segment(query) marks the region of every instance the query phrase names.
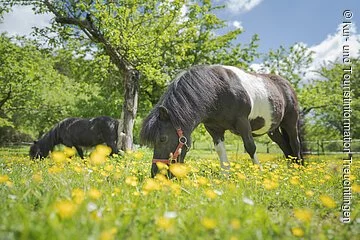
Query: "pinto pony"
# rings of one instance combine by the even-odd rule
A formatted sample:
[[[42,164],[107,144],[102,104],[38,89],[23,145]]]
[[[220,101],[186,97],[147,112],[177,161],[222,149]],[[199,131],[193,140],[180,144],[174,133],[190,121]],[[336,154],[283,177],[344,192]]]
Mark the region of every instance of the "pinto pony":
[[[91,147],[99,144],[106,143],[112,150],[111,154],[118,153],[117,145],[118,135],[117,131],[118,127],[118,120],[105,116],[87,119],[85,118],[67,118],[55,125],[49,132],[45,134],[31,145],[29,154],[32,159],[37,158],[44,158],[48,156],[49,152],[53,149],[55,145],[62,144],[68,147],[75,147],[80,157],[83,158],[83,152],[81,147]]]
[[[191,134],[198,124],[203,123],[213,140],[216,151],[219,156],[222,169],[226,171],[230,168],[225,149],[224,140],[224,130],[229,130],[233,133],[241,136],[246,150],[254,164],[260,164],[256,154],[256,147],[253,137],[268,134],[271,139],[278,144],[286,157],[291,156],[300,160],[300,144],[298,130],[299,112],[297,99],[294,91],[288,81],[276,75],[268,74],[252,74],[233,66],[211,65],[202,65],[193,67],[179,74],[170,85],[157,104],[143,122],[140,136],[142,143],[154,147],[151,173],[154,177],[158,171],[157,162],[168,164],[176,162],[183,162],[188,148],[191,144]]]

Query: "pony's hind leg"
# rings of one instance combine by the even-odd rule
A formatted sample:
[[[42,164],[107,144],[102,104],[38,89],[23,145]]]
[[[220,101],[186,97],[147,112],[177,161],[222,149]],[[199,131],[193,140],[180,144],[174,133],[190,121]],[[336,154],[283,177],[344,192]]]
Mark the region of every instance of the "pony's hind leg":
[[[82,160],[83,158],[84,160],[83,150],[78,146],[74,146],[76,149],[78,153]]]
[[[109,155],[118,154],[119,150],[118,152],[117,143],[118,142],[114,141],[111,143],[107,143],[107,144],[112,150],[111,154]]]
[[[253,164],[259,165],[260,169],[262,169],[262,167],[256,155],[256,146],[252,135],[250,122],[249,121],[248,119],[242,119],[237,122],[238,131],[239,133],[242,138],[244,145],[244,147],[247,152],[250,156],[252,160]]]
[[[291,124],[293,125],[285,124],[282,127],[282,131],[285,131],[289,138],[289,143],[291,147],[292,151],[292,157],[295,157],[297,163],[301,163],[303,165],[305,164],[301,158],[300,149],[300,143],[298,131],[297,126],[297,124]]]
[[[229,173],[230,167],[230,162],[229,162],[227,157],[226,150],[224,142],[224,130],[220,130],[218,129],[216,130],[210,127],[205,125],[206,130],[207,130],[212,137],[213,139],[215,149],[219,157],[220,161],[220,165],[222,169],[222,173],[226,175],[230,174]]]
[[[111,148],[112,152],[111,151],[111,155],[116,154],[118,154],[119,151],[117,147],[117,140],[118,142],[117,135],[117,129],[115,129],[111,126],[106,125],[105,127],[104,125],[104,129],[102,133],[105,140],[106,145]]]

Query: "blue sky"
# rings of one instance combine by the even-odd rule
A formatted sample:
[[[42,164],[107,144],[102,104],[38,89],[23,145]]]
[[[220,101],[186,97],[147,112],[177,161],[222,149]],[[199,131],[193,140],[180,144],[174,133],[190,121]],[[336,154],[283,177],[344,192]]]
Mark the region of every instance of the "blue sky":
[[[288,47],[296,43],[303,43],[311,50],[315,52],[314,59],[315,59],[311,69],[315,69],[325,62],[339,60],[341,56],[342,46],[344,44],[340,29],[344,18],[342,14],[344,10],[350,9],[353,13],[350,42],[351,57],[355,57],[359,56],[360,43],[360,35],[357,29],[358,24],[360,24],[360,4],[358,0],[346,0],[342,1],[336,0],[212,0],[215,5],[225,5],[225,8],[216,12],[220,18],[228,21],[229,28],[242,27],[244,31],[237,40],[242,43],[248,43],[255,32],[260,37],[259,48],[259,52],[265,53],[272,49],[277,49],[280,45]],[[30,7],[17,7],[14,11],[6,15],[3,23],[0,23],[0,32],[6,31],[10,34],[15,34],[28,35],[31,31],[31,26],[46,26],[49,22],[52,16],[48,15],[35,16]],[[261,60],[257,60],[254,69]]]
[[[353,22],[359,23],[360,15],[360,2],[357,0],[347,0],[345,1],[331,0],[254,0],[230,0],[226,1],[215,1],[221,4],[227,4],[229,7],[220,12],[218,16],[231,22],[236,21],[240,22],[245,31],[239,40],[248,41],[253,34],[257,33],[260,37],[260,52],[266,52],[270,49],[277,49],[280,45],[289,46],[297,42],[302,42],[310,46],[317,45],[327,38],[328,35],[335,34],[339,25],[343,19],[342,12],[348,8],[354,13]],[[231,9],[244,3],[251,3],[249,2],[258,3],[247,11],[240,8],[236,11]]]

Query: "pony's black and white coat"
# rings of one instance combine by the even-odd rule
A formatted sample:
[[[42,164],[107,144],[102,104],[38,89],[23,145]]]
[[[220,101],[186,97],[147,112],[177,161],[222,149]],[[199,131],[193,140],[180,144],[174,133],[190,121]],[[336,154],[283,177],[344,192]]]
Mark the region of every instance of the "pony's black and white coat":
[[[267,133],[280,147],[286,156],[290,155],[300,159],[300,150],[297,125],[299,116],[296,96],[288,81],[276,75],[260,74],[252,74],[231,66],[212,65],[210,66],[196,66],[178,75],[168,88],[158,103],[144,121],[141,133],[141,139],[146,144],[154,146],[154,158],[167,158],[169,153],[173,151],[177,141],[175,129],[179,128],[183,129],[185,135],[189,140],[191,133],[200,122],[204,123],[205,127],[212,137],[215,144],[215,148],[219,155],[222,167],[227,170],[229,166],[224,145],[224,131],[228,130],[241,136],[246,150],[252,158],[253,162],[259,164],[255,151],[256,147],[252,136],[257,136]],[[158,170],[153,164],[153,175]],[[181,155],[182,161],[186,154],[184,151]]]
[[[29,154],[31,158],[44,158],[48,156],[49,152],[53,149],[55,145],[62,144],[69,147],[75,147],[81,158],[83,158],[83,152],[81,147],[91,147],[100,144],[105,143],[112,149],[112,153],[118,153],[117,145],[118,135],[117,131],[119,122],[117,120],[106,116],[100,116],[102,117],[90,118],[66,118],[57,124],[48,132],[41,137],[38,141],[34,141],[34,143],[30,148]]]

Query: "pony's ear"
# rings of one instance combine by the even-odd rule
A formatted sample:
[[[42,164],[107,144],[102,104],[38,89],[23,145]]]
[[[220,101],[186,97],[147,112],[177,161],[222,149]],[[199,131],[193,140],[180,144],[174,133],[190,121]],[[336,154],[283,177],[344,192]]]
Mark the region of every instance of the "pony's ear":
[[[159,116],[160,120],[168,120],[170,119],[168,109],[165,107],[161,105],[160,107],[159,105]]]

